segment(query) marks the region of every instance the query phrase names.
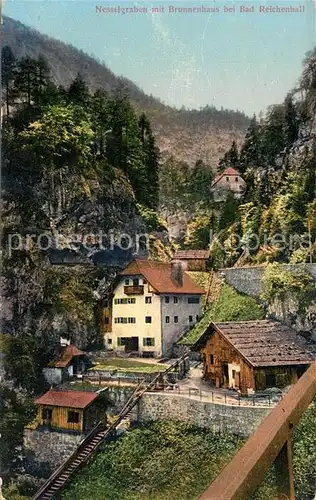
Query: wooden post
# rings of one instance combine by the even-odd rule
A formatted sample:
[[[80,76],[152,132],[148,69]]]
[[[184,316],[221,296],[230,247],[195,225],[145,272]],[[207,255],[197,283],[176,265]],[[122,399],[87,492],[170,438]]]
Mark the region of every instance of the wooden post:
[[[293,475],[292,448],[291,442],[289,439],[282,448],[280,452],[275,461],[276,478],[279,496],[278,498],[281,500],[286,498],[290,500],[295,500],[294,479]]]

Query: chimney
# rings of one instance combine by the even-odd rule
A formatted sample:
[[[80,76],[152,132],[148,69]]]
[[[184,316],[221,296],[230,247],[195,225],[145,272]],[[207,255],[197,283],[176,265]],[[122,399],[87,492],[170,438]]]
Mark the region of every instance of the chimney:
[[[183,285],[183,270],[181,261],[173,261],[171,264],[171,277],[172,279],[177,285],[182,287]]]

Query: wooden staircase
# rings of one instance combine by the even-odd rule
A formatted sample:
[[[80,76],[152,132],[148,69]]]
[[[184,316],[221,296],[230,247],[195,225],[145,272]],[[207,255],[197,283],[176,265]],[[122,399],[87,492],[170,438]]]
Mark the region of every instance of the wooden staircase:
[[[91,457],[105,440],[115,433],[116,429],[123,420],[129,417],[133,409],[145,392],[155,387],[165,375],[176,368],[188,356],[185,354],[179,358],[164,371],[159,373],[152,381],[146,384],[144,380],[140,382],[131,396],[117,417],[107,429],[103,422],[99,422],[96,426],[86,437],[71,456],[52,474],[32,498],[32,500],[51,500],[62,490],[69,479],[77,470],[87,463]]]

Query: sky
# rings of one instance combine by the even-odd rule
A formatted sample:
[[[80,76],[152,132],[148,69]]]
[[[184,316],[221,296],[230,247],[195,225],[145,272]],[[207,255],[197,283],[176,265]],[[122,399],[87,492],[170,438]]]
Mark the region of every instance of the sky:
[[[4,14],[57,39],[71,44],[104,62],[115,74],[124,76],[132,80],[146,92],[160,98],[165,103],[178,107],[198,108],[208,105],[243,111],[249,115],[263,113],[269,105],[282,102],[286,94],[297,83],[305,54],[316,45],[315,0],[239,1],[164,0],[156,1],[142,0],[134,3],[127,0],[115,0],[104,2],[80,0],[4,0]],[[216,7],[220,12],[176,12],[175,8]],[[300,12],[271,12],[274,7],[295,7]],[[147,9],[147,12],[122,13],[122,8]],[[120,12],[100,12],[101,8],[121,8]],[[242,7],[253,8],[253,12],[241,12]]]

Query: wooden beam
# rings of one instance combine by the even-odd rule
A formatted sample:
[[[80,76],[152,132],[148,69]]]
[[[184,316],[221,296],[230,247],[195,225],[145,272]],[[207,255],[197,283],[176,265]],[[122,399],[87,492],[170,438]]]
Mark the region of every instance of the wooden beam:
[[[292,437],[293,429],[299,421],[303,413],[308,407],[316,393],[316,360],[274,408],[222,472],[200,497],[200,500],[244,500],[251,497],[251,495],[263,481],[265,473],[275,461],[285,445]]]

